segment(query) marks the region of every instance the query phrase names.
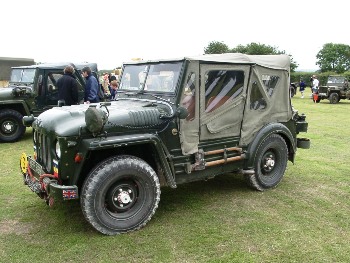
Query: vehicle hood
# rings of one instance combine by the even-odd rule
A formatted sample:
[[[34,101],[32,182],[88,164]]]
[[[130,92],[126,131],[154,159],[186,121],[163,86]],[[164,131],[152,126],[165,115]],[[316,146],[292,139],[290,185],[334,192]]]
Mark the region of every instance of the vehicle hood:
[[[0,100],[6,100],[14,98],[13,88],[5,87],[7,88],[0,88]]]
[[[32,86],[28,85],[15,85],[11,84],[11,85],[5,88],[0,88],[0,101],[13,99],[24,96],[33,96],[33,93]]]
[[[125,100],[119,100],[108,103],[102,103],[86,104],[58,107],[53,108],[44,112],[37,117],[33,124],[34,128],[46,133],[54,133],[58,136],[71,136],[91,134],[92,136],[96,136],[100,134],[121,132],[125,133],[138,131],[163,129],[167,122],[161,117],[165,115],[168,116],[173,112],[170,106],[160,104],[155,101],[147,100],[137,100],[127,99]]]

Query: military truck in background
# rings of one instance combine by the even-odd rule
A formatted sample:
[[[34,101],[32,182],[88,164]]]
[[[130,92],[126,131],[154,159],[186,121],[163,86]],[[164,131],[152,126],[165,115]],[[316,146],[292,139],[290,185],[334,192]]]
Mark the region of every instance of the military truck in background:
[[[297,92],[298,84],[293,82],[291,83],[290,84],[290,88],[289,86],[290,92],[290,96],[293,97],[295,96]]]
[[[98,231],[109,236],[136,230],[146,225],[158,207],[162,187],[176,188],[179,184],[212,178],[218,175],[233,173],[243,174],[251,188],[261,191],[276,187],[284,176],[288,160],[294,163],[297,148],[310,148],[310,139],[296,137],[301,132],[306,132],[308,128],[305,115],[293,108],[289,91],[290,67],[290,58],[286,55],[253,56],[235,53],[125,63],[122,69],[117,98],[111,102],[55,107],[42,113],[38,117],[27,116],[22,119],[25,124],[33,127],[33,155],[21,154],[20,168],[25,184],[49,205],[74,199],[79,199],[85,219]]]
[[[50,109],[58,104],[58,90],[55,82],[63,75],[63,70],[68,64],[72,64],[75,69],[74,77],[78,80],[79,98],[83,102],[84,94],[85,80],[81,75],[81,69],[85,66],[90,66],[95,75],[97,74],[97,63],[83,63],[79,64],[65,63],[50,63],[33,65],[17,67],[12,67],[11,76],[8,87],[0,88],[0,142],[13,142],[17,141],[24,135],[26,128],[22,122],[23,116],[32,114],[37,116],[44,111]]]
[[[332,105],[337,103],[342,99],[350,99],[350,91],[349,87],[348,80],[346,77],[342,76],[329,76],[327,82],[325,86],[320,86],[319,89],[318,98],[319,100],[328,99]]]

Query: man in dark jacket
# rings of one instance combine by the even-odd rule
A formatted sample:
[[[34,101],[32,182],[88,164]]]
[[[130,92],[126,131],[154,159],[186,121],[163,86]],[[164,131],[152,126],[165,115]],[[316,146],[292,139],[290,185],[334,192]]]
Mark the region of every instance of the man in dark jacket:
[[[79,104],[78,93],[78,88],[77,81],[73,76],[74,72],[74,68],[69,65],[65,67],[64,71],[64,75],[57,81],[58,93],[58,98],[59,100],[63,100],[65,102],[64,105],[74,105]]]
[[[84,67],[82,70],[82,74],[84,78],[85,76],[86,82],[85,90],[84,103],[90,104],[88,103],[94,103],[99,102],[99,95],[98,97],[99,85],[97,80],[92,74],[92,72],[90,67]]]

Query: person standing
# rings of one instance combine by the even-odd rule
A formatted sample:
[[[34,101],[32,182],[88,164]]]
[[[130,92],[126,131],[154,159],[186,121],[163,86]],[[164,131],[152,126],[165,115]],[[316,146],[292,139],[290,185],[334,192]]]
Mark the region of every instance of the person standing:
[[[74,105],[79,104],[78,91],[78,87],[77,80],[74,78],[73,73],[74,75],[74,70],[73,66],[69,65],[64,68],[64,75],[60,78],[58,80],[56,84],[57,84],[58,90],[58,100],[64,101],[64,105]]]
[[[312,84],[312,86],[313,100],[315,104],[318,100],[318,94],[319,80],[318,80],[316,75],[313,75],[312,78],[313,79]]]
[[[304,79],[301,79],[299,85],[300,92],[301,94],[301,98],[304,98],[304,93],[306,85],[304,81],[302,80]]]
[[[110,82],[109,89],[111,96],[111,100],[115,100],[117,97],[117,93],[118,85],[117,80],[113,80]]]
[[[97,79],[92,75],[92,72],[90,67],[84,67],[82,70],[82,76],[86,79],[85,92],[84,99],[84,103],[88,104],[91,103],[95,103],[99,102],[99,98],[98,94],[99,86]]]

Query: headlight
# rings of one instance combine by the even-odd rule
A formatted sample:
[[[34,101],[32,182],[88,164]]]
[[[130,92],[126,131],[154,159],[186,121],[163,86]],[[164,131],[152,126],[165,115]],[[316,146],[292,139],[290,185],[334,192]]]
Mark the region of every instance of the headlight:
[[[57,140],[56,145],[56,149],[55,150],[57,158],[60,159],[61,157],[61,151],[59,142]]]

